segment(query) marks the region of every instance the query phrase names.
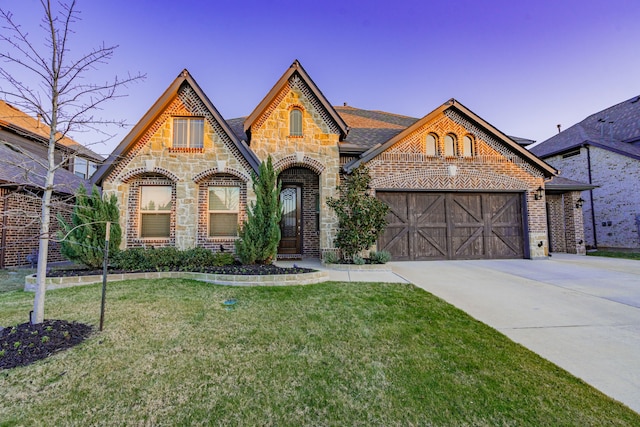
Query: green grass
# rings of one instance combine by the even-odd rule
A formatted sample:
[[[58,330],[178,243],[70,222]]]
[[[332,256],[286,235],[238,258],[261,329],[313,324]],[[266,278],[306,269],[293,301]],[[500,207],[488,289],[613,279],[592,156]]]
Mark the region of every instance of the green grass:
[[[613,251],[601,250],[596,251],[591,251],[587,252],[587,255],[592,256],[619,258],[636,260],[640,260],[640,252]]]
[[[21,290],[24,288],[25,280],[25,276],[35,273],[36,269],[0,269],[0,293]]]
[[[372,426],[416,425],[557,426],[640,425],[639,415],[448,304],[409,284],[329,283],[309,286],[240,288],[217,286],[193,281],[168,279],[153,281],[132,281],[109,283],[105,329],[79,346],[29,366],[0,372],[0,425],[271,425],[286,426],[319,425]],[[47,317],[98,324],[101,286],[95,285],[47,292]],[[0,326],[24,322],[31,307],[33,295],[21,292],[0,293]],[[239,302],[229,311],[222,303],[232,297]]]

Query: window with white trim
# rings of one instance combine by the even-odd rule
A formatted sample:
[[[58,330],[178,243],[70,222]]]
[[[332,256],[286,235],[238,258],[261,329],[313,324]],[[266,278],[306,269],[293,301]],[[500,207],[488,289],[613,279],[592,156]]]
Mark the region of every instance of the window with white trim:
[[[172,186],[139,186],[140,198],[140,238],[170,238],[170,233],[171,212],[172,204]]]
[[[431,133],[426,136],[425,145],[425,154],[428,156],[433,157],[437,156],[437,140],[436,135],[435,135]]]
[[[172,148],[203,148],[204,128],[204,119],[196,117],[178,117],[173,119],[173,139]]]
[[[457,155],[456,139],[454,135],[450,134],[449,134],[445,136],[444,141],[444,155],[447,157],[453,157]]]
[[[221,187],[209,187],[208,196],[208,203],[209,237],[236,237],[238,233],[239,200],[240,198],[240,188],[235,186]]]
[[[474,146],[472,137],[469,136],[469,135],[465,135],[463,139],[462,150],[462,156],[465,157],[470,157],[474,155]]]
[[[99,168],[97,163],[82,157],[75,156],[73,160],[73,171],[75,175],[80,177],[84,179],[89,179],[95,172]]]
[[[290,136],[303,136],[302,121],[302,112],[299,108],[295,108],[290,111],[290,117],[289,115],[290,123]]]

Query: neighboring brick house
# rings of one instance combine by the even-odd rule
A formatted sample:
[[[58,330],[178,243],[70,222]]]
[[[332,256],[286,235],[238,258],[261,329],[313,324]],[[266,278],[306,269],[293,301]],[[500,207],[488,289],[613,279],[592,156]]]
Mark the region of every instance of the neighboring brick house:
[[[6,102],[0,101],[0,268],[12,267],[35,263],[38,245],[41,213],[41,200],[46,173],[45,169],[49,128],[39,120],[31,117]],[[55,153],[57,162],[65,161],[65,168],[58,169],[54,176],[54,192],[52,200],[52,216],[51,229],[54,234],[57,229],[56,214],[69,215],[73,205],[73,195],[80,186],[84,185],[88,188],[88,177],[103,160],[99,155],[68,138],[63,138],[57,144]],[[54,241],[50,243],[48,258],[50,262],[63,261],[58,246]]]
[[[561,171],[561,177],[592,184],[591,188],[582,192],[585,239],[589,248],[640,248],[640,193],[637,189],[640,178],[640,95],[623,102],[598,112],[532,148],[531,151]]]
[[[377,246],[390,251],[395,259],[541,258],[548,255],[547,223],[544,191],[545,181],[556,174],[554,169],[453,99],[420,119],[376,111],[332,106],[299,63],[295,60],[249,116],[225,121],[186,69],[182,71],[97,172],[92,182],[102,185],[103,192],[118,196],[122,214],[120,222],[125,232],[122,247],[153,246],[199,247],[232,250],[239,226],[246,217],[247,205],[255,199],[250,178],[260,163],[270,155],[282,183],[281,199],[284,209],[279,257],[316,257],[333,250],[338,218],[327,206],[327,198],[336,196],[341,175],[364,163],[372,172],[372,193],[392,206],[389,226]],[[576,246],[566,250],[577,252]]]

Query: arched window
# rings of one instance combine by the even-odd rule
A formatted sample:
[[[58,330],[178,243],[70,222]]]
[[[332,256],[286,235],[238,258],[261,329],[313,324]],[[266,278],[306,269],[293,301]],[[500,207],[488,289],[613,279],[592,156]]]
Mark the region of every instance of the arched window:
[[[431,133],[426,136],[425,145],[425,155],[433,157],[437,156],[437,136]]]
[[[451,134],[449,134],[445,136],[444,141],[444,155],[447,157],[453,157],[457,155],[457,146],[456,148],[457,143],[456,140],[455,135]]]
[[[462,152],[462,156],[465,157],[470,157],[474,155],[474,146],[473,139],[471,136],[467,135],[463,137]]]
[[[302,121],[302,112],[299,108],[295,108],[290,111],[290,117],[289,115],[290,123],[290,136],[303,136]]]

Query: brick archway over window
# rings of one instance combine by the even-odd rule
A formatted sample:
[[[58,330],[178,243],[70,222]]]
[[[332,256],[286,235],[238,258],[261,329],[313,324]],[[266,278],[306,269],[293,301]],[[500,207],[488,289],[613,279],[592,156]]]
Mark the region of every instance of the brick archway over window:
[[[278,173],[290,168],[297,167],[305,168],[309,169],[313,171],[319,175],[325,170],[325,166],[318,161],[307,156],[302,156],[302,159],[297,155],[291,155],[278,160],[274,165],[274,170]]]

